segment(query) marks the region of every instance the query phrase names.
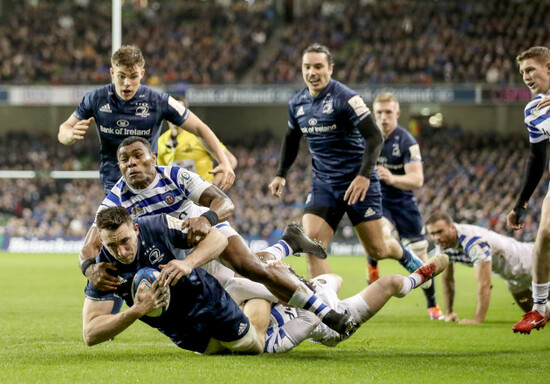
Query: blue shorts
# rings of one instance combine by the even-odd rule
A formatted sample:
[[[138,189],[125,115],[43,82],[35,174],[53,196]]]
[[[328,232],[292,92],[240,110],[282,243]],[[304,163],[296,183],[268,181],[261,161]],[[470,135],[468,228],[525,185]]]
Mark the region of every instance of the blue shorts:
[[[423,232],[423,225],[422,218],[415,200],[411,200],[398,202],[390,202],[384,199],[383,204],[383,216],[390,220],[394,225],[399,235],[400,239],[408,239],[412,242],[420,241],[425,239],[425,235]]]
[[[380,182],[371,180],[369,189],[364,200],[350,206],[344,199],[345,193],[349,185],[332,185],[318,181],[314,179],[310,191],[306,200],[306,205],[304,210],[304,214],[313,214],[322,218],[327,222],[335,232],[344,214],[347,213],[351,223],[355,226],[361,223],[382,218],[382,198]]]
[[[247,334],[250,328],[249,320],[236,303],[222,287],[216,279],[201,268],[195,268],[192,273],[181,280],[176,285],[171,287],[171,301],[167,312],[157,318],[153,318],[144,316],[140,319],[151,326],[156,328],[170,338],[178,347],[188,350],[204,353],[211,338],[226,342],[239,340]]]

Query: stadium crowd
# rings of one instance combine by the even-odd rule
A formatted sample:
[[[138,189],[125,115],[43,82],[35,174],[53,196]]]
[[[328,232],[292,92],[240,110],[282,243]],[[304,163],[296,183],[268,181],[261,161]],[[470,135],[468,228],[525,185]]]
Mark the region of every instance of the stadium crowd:
[[[423,127],[419,140],[422,149],[425,173],[425,186],[416,193],[421,213],[425,216],[436,210],[446,210],[458,221],[478,225],[511,235],[524,241],[532,241],[536,233],[540,209],[534,206],[528,211],[525,229],[511,233],[506,227],[505,220],[519,190],[528,150],[527,140],[520,134],[503,136],[488,132],[478,135],[463,132],[459,129]],[[268,135],[259,133],[255,138],[236,144],[226,143],[239,160],[236,181],[229,194],[236,206],[233,222],[237,230],[250,238],[279,237],[284,226],[292,221],[300,221],[304,200],[311,183],[310,158],[307,146],[303,142],[298,157],[288,176],[288,186],[282,199],[275,199],[268,193],[267,185],[275,173],[281,144]],[[92,222],[97,208],[104,195],[99,180],[70,180],[43,178],[35,179],[21,179],[0,183],[0,231],[11,236],[83,236]],[[62,146],[52,137],[31,137],[20,134],[10,134],[9,139],[5,137],[0,140],[0,156],[4,156],[1,169],[42,170],[76,170],[97,169],[97,143],[93,140],[86,140],[73,147]],[[343,241],[355,238],[347,217],[339,228],[335,239]],[[547,189],[546,183],[542,182],[530,204],[540,204]],[[22,148],[18,153],[28,155],[17,157],[9,148]],[[451,137],[453,151],[448,150]]]
[[[126,42],[140,46],[147,58],[147,83],[152,84],[228,84],[252,82],[256,84],[302,84],[299,66],[301,51],[312,41],[321,41],[329,46],[336,58],[335,77],[345,79],[348,84],[390,84],[475,83],[504,84],[519,83],[515,62],[515,54],[525,48],[522,43],[528,40],[530,45],[549,45],[550,3],[507,0],[426,1],[422,0],[402,1],[301,1],[292,12],[275,0],[237,1],[209,1],[189,0],[154,2],[143,8],[126,4],[123,8],[123,33]],[[15,2],[0,24],[0,82],[4,84],[99,84],[109,82],[108,60],[111,46],[111,2],[107,0],[60,2],[52,0]]]

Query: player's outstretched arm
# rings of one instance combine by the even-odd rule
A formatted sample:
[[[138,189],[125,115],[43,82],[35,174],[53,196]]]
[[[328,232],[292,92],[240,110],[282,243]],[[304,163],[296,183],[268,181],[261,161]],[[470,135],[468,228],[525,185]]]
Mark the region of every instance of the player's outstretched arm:
[[[459,324],[479,324],[483,322],[489,307],[491,292],[491,277],[492,261],[486,261],[479,264],[474,267],[475,276],[478,287],[477,294],[477,302],[475,314],[473,319],[462,319]]]
[[[442,277],[442,290],[444,299],[445,311],[445,322],[455,322],[459,320],[458,316],[454,311],[455,284],[454,275],[454,263],[449,263],[441,275]]]
[[[70,145],[74,144],[77,140],[81,140],[85,138],[84,137],[91,123],[94,119],[93,117],[83,120],[78,120],[73,113],[65,122],[60,125],[59,129],[58,138],[59,142],[66,145]]]
[[[198,217],[187,219],[183,224],[182,229],[189,228],[188,237],[188,242],[191,247],[194,246],[205,237],[213,226],[228,219],[233,215],[234,209],[234,205],[227,195],[214,185],[213,185],[204,190],[199,199],[199,205],[207,207],[211,209]]]
[[[165,305],[166,296],[166,291],[162,289],[157,289],[159,285],[157,278],[148,290],[145,290],[145,284],[140,285],[136,294],[134,304],[128,310],[115,314],[111,314],[114,305],[114,301],[97,301],[86,298],[83,307],[83,335],[85,343],[89,346],[101,343],[105,341],[113,338],[125,330],[137,320],[149,312]]]
[[[165,265],[160,265],[161,273],[159,279],[163,284],[165,286],[170,285],[174,285],[183,277],[188,275],[193,269],[201,266],[213,260],[219,256],[227,246],[228,242],[227,238],[216,229],[211,229],[204,239],[199,242],[194,251],[182,260],[172,260]]]
[[[229,161],[230,165],[234,171],[238,165],[238,161],[235,155],[228,150],[226,149],[224,152]],[[221,187],[223,182],[223,173],[216,173],[214,176],[213,182],[212,183],[221,189]],[[222,189],[223,191],[227,191],[229,188],[225,189]],[[212,171],[208,171],[213,173],[213,169]]]
[[[548,141],[544,140],[540,142],[530,144],[530,154],[527,163],[521,191],[518,199],[512,211],[507,216],[507,224],[511,229],[516,230],[523,228],[523,221],[529,199],[536,188],[544,172],[547,161],[547,151]]]
[[[193,113],[190,111],[189,118],[180,126],[184,129],[196,135],[199,139],[205,148],[216,160],[219,164],[210,173],[216,174],[221,173],[224,175],[221,183],[220,189],[227,190],[232,186],[235,179],[235,174],[231,165],[219,140],[212,130]]]

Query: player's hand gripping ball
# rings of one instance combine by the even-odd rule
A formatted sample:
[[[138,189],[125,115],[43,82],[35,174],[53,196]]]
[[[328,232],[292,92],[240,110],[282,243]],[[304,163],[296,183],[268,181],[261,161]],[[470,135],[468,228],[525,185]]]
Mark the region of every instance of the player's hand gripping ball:
[[[131,293],[133,299],[140,285],[143,281],[146,287],[145,290],[148,290],[160,274],[158,271],[152,268],[141,268],[135,275],[132,282]],[[170,302],[170,287],[167,286],[161,289],[168,290],[168,295],[167,304],[161,308],[155,309],[147,313],[146,316],[151,317],[158,317],[168,310]]]

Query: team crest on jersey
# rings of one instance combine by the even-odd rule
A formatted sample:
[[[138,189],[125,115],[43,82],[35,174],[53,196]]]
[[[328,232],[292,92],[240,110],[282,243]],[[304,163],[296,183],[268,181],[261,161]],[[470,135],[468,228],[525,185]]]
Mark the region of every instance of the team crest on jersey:
[[[333,101],[332,99],[330,100],[326,100],[324,103],[324,105],[322,111],[323,114],[332,114],[333,112]]]
[[[130,209],[131,213],[131,216],[135,218],[136,217],[140,216],[143,212],[143,208],[137,204],[131,207],[133,208]]]
[[[150,115],[148,103],[141,103],[137,106],[136,111],[136,116],[144,117],[148,117]]]
[[[190,175],[190,174],[186,172],[182,172],[182,175],[183,179],[188,180],[189,180],[191,176]]]
[[[168,205],[172,205],[174,203],[175,199],[175,197],[173,193],[168,193],[164,195],[164,200]]]
[[[296,118],[297,117],[301,116],[305,114],[303,106],[300,106],[296,114]]]
[[[154,265],[155,264],[161,261],[164,255],[162,254],[158,248],[154,247],[149,247],[145,252],[147,256],[148,253],[149,262]]]

